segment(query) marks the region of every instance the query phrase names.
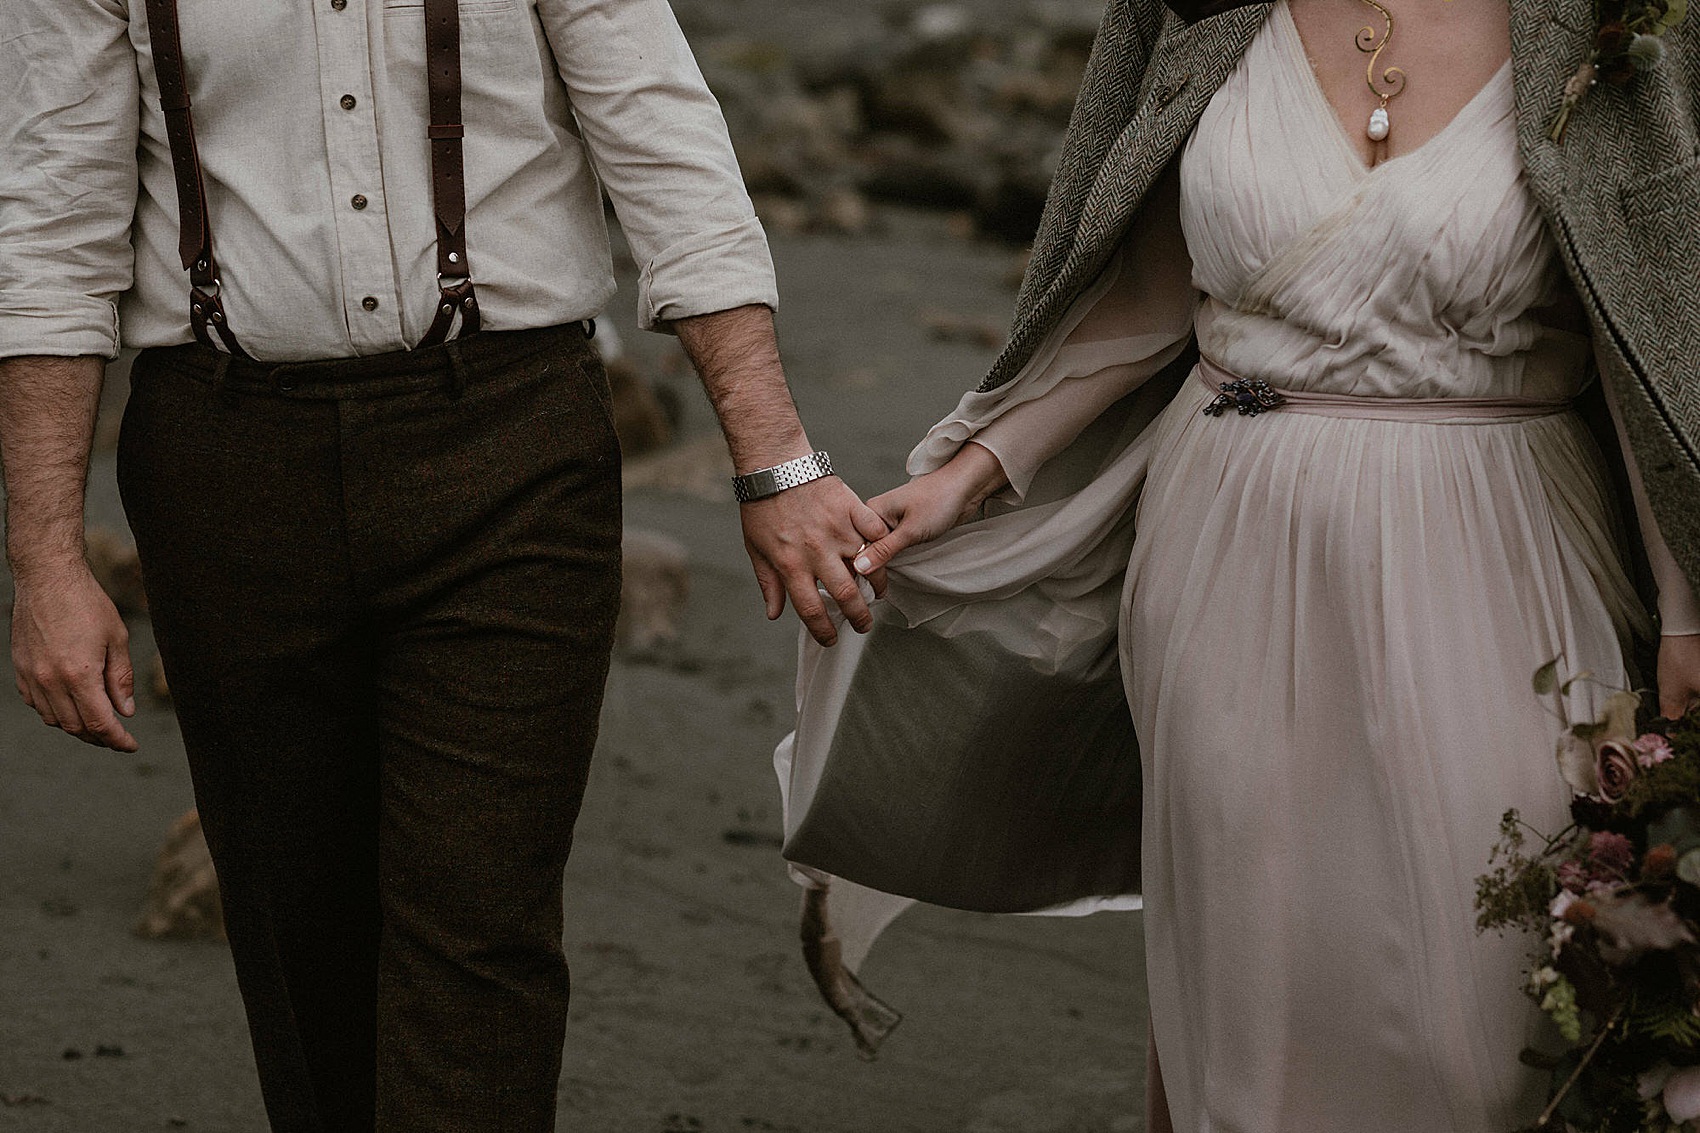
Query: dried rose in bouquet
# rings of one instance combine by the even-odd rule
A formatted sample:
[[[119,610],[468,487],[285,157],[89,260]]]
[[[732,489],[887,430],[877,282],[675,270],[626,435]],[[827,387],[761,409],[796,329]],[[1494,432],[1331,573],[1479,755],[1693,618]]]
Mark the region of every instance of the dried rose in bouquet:
[[[1574,793],[1571,827],[1549,837],[1532,829],[1512,810],[1505,815],[1489,873],[1478,880],[1478,927],[1484,931],[1528,930],[1542,941],[1528,969],[1526,989],[1555,1024],[1569,1047],[1557,1054],[1526,1050],[1523,1061],[1552,1072],[1550,1102],[1533,1133],[1700,1133],[1700,710],[1677,721],[1658,720],[1650,697],[1619,691],[1607,696],[1600,719],[1566,726],[1556,751],[1560,773]],[[1559,685],[1556,660],[1535,673],[1536,694],[1566,696],[1587,674]]]

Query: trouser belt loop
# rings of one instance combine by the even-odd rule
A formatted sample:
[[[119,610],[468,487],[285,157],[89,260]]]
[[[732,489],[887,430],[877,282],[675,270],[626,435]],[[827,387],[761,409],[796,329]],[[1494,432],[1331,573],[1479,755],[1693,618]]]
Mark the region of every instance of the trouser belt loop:
[[[216,392],[222,393],[226,388],[228,373],[231,361],[231,356],[222,352],[216,352],[216,359],[212,376],[212,383]]]
[[[448,391],[451,398],[458,400],[464,393],[466,385],[465,363],[462,356],[460,339],[450,339],[444,346],[449,362],[449,378]]]

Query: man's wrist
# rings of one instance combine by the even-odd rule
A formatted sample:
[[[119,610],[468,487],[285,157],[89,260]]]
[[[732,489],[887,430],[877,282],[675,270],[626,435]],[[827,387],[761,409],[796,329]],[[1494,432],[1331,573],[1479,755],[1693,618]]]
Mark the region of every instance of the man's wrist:
[[[26,556],[15,554],[8,550],[7,559],[15,583],[28,586],[40,582],[58,579],[88,571],[90,567],[80,547],[75,553],[34,553]]]
[[[775,434],[770,430],[763,430],[761,435],[751,437],[737,428],[737,413],[727,413],[728,421],[723,425],[733,460],[735,475],[746,475],[806,456],[815,451],[801,426]]]

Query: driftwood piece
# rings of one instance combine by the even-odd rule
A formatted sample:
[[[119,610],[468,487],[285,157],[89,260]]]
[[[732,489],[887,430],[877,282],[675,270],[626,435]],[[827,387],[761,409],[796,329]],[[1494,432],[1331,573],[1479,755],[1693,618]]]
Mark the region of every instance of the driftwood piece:
[[[149,608],[143,584],[141,568],[134,544],[125,536],[109,528],[93,527],[85,533],[86,554],[92,572],[121,615],[127,617],[145,615]]]
[[[155,699],[163,704],[171,703],[172,697],[162,658],[157,652],[149,666],[146,682],[147,689]]]
[[[734,496],[731,481],[733,465],[724,440],[717,434],[710,433],[690,442],[683,443],[665,452],[625,462],[622,482],[627,490],[646,489],[691,496],[712,503],[732,503]]]
[[[674,438],[675,422],[664,399],[632,363],[622,357],[606,363],[611,392],[615,428],[620,440],[623,455],[628,458],[652,453],[668,446]]]
[[[146,903],[134,931],[145,939],[169,939],[226,938],[216,875],[203,835],[198,811],[190,810],[173,824],[160,850]]]
[[[640,530],[627,530],[624,535],[621,609],[616,629],[617,648],[625,654],[641,654],[678,641],[680,623],[690,590],[688,555],[683,545],[667,536]]]

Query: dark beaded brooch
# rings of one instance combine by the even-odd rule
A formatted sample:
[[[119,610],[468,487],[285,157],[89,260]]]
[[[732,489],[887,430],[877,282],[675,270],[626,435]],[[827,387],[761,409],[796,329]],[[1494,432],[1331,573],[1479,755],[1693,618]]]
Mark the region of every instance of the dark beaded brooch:
[[[1229,409],[1235,409],[1241,416],[1255,416],[1278,407],[1286,400],[1280,393],[1261,379],[1227,381],[1221,385],[1217,397],[1203,408],[1202,413],[1211,416],[1219,416]]]

